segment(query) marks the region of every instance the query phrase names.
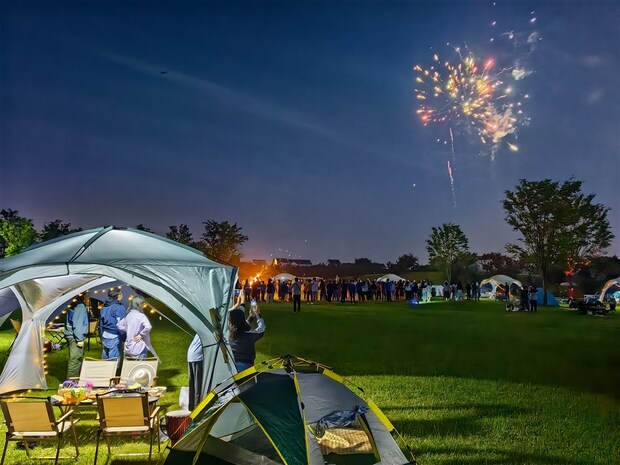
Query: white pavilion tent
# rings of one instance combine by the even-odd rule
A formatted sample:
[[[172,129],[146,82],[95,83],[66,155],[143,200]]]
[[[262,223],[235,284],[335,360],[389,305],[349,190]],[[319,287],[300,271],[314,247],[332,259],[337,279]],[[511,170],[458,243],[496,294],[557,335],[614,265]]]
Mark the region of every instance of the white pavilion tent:
[[[226,339],[229,331],[226,324],[221,328],[223,338],[218,337],[212,314],[225,323],[237,276],[237,269],[211,261],[198,251],[153,234],[133,229],[121,229],[110,226],[77,233],[37,245],[15,256],[0,260],[0,311],[0,318],[13,311],[9,289],[22,310],[22,325],[0,378],[0,394],[23,389],[47,389],[42,360],[43,350],[42,338],[46,323],[59,308],[84,291],[119,281],[154,297],[167,306],[189,325],[202,338],[205,367],[203,378],[203,392],[207,393],[218,383],[236,372]]]
[[[506,275],[495,275],[480,282],[480,291],[482,296],[490,298],[495,298],[498,285],[504,286],[508,284],[510,291],[511,295],[517,292],[522,288],[522,284],[520,281]]]

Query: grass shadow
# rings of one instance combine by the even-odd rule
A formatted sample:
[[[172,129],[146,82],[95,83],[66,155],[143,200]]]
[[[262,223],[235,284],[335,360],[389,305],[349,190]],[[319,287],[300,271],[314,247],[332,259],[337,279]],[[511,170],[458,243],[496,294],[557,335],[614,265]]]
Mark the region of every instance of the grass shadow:
[[[416,451],[419,462],[424,463],[424,456],[427,455],[433,456],[432,462],[436,464],[447,465],[518,465],[522,464],[533,465],[606,465],[606,463],[595,461],[561,457],[553,454],[533,453],[519,451],[495,449],[480,449],[461,447],[422,447]]]

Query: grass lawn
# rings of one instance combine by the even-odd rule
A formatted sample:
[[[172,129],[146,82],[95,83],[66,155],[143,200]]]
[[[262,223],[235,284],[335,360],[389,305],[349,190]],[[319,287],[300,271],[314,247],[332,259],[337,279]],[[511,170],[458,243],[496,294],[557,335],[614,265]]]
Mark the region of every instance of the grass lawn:
[[[360,386],[388,415],[413,449],[421,465],[544,464],[575,465],[620,463],[620,318],[617,314],[605,318],[581,316],[565,309],[542,309],[537,313],[505,313],[502,304],[491,302],[435,302],[414,307],[404,303],[382,304],[333,304],[303,305],[301,314],[292,314],[292,304],[280,303],[261,306],[266,319],[267,334],[258,344],[259,362],[289,353],[320,361],[348,378],[353,386]],[[165,364],[159,369],[160,383],[170,387],[162,402],[163,408],[176,409],[179,387],[186,383],[185,352],[191,338],[165,321],[150,315],[155,327],[151,338]],[[81,447],[79,463],[92,463],[96,431],[94,415],[85,410],[78,426]],[[67,352],[63,350],[49,355],[50,372],[49,385],[56,386],[65,376]],[[24,463],[25,455],[11,444],[7,463]],[[124,443],[112,449],[124,452],[146,450],[144,444]],[[0,331],[0,354],[4,353],[12,338],[12,331]],[[124,459],[113,459],[110,463],[142,463]]]

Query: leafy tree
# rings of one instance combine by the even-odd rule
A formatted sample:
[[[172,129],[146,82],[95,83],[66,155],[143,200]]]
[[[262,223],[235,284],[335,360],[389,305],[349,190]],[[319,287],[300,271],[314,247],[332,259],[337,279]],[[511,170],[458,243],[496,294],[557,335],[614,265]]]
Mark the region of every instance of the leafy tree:
[[[502,274],[512,276],[516,276],[521,269],[519,262],[508,256],[497,252],[490,252],[479,255],[477,258],[478,262],[484,271],[485,273],[493,275],[498,274]]]
[[[170,225],[169,228],[170,231],[166,233],[166,237],[170,239],[189,246],[193,245],[193,239],[192,234],[188,225],[184,224],[180,224],[179,226]]]
[[[9,209],[5,210],[3,209],[0,213],[0,236],[3,238],[5,245],[4,253],[7,258],[17,254],[34,243],[37,237],[37,233],[32,220],[19,216],[18,211]]]
[[[396,262],[393,266],[394,271],[416,270],[419,266],[419,261],[417,257],[412,254],[404,254],[398,258]]]
[[[39,236],[41,241],[45,241],[70,234],[76,232],[81,231],[81,228],[71,228],[71,223],[63,223],[61,219],[57,219],[50,222],[44,224],[44,226]]]
[[[518,257],[523,263],[530,264],[540,271],[544,290],[544,302],[546,306],[549,272],[553,266],[564,265],[569,260],[588,258],[609,246],[613,237],[607,217],[609,209],[601,204],[593,204],[594,194],[584,195],[581,190],[582,182],[573,178],[562,183],[546,179],[542,181],[528,181],[522,178],[513,191],[505,191],[506,198],[502,202],[508,224],[521,234],[520,244],[507,244],[507,251]]]
[[[435,265],[443,267],[448,281],[452,281],[453,270],[455,265],[460,262],[471,257],[469,250],[468,240],[460,226],[452,223],[445,223],[440,227],[433,227],[430,237],[426,242],[429,256],[429,261]]]
[[[231,224],[227,221],[222,222],[218,222],[214,220],[203,222],[205,229],[201,237],[202,241],[197,245],[204,253],[217,259],[222,261],[229,262],[236,256],[240,256],[239,249],[249,238],[241,232],[242,228],[236,225],[237,223]]]
[[[19,218],[18,210],[14,210],[9,208],[10,209],[4,209],[0,210],[0,220],[14,220]]]
[[[147,232],[153,232],[150,228],[146,226],[141,223],[136,226],[136,229]]]

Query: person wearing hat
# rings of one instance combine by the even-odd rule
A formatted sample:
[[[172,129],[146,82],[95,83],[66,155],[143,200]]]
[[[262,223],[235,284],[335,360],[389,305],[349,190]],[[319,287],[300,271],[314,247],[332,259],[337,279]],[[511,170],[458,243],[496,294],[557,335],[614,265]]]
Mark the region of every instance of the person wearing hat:
[[[82,296],[77,296],[75,305],[70,307],[67,313],[65,329],[64,333],[69,345],[69,352],[68,371],[67,378],[78,377],[80,373],[83,357],[84,359],[84,340],[88,331],[89,320],[88,319],[88,312]]]
[[[100,330],[103,349],[102,354],[102,359],[106,359],[115,358],[120,359],[121,353],[121,330],[117,327],[118,323],[126,317],[126,309],[121,303],[123,296],[121,290],[117,288],[114,288],[108,292],[108,299],[104,304],[100,313]]]

